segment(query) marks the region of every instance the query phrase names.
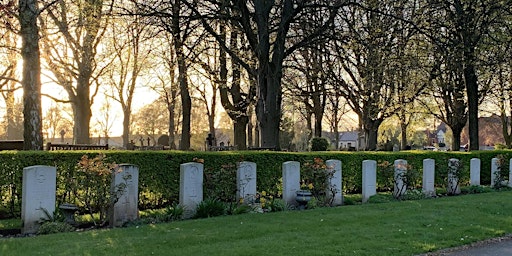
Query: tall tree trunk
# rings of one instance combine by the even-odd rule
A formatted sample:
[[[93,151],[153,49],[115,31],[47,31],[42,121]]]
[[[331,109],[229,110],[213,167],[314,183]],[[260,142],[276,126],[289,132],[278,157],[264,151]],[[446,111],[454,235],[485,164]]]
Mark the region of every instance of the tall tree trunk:
[[[16,119],[16,107],[14,94],[14,90],[8,89],[5,94],[5,97],[6,111],[5,115],[7,119],[7,126],[6,131],[7,139],[10,140],[18,139],[19,134],[17,131],[16,126],[17,128]]]
[[[90,144],[90,121],[92,114],[90,107],[91,105],[89,97],[89,92],[89,87],[87,81],[87,86],[82,86],[78,85],[79,89],[84,90],[80,93],[82,96],[76,97],[75,103],[72,105],[74,116],[74,120],[73,135],[75,144]]]
[[[253,141],[253,129],[252,114],[252,106],[250,106],[248,110],[248,116],[247,133],[247,143],[248,147],[252,147],[254,146]]]
[[[375,120],[371,120],[367,119],[364,123],[364,130],[366,145],[366,150],[371,150],[369,151],[377,150],[378,130],[383,120],[379,119]]]
[[[128,144],[130,143],[129,138],[130,132],[131,114],[131,109],[125,108],[123,111],[123,116],[124,114],[123,121],[123,135],[122,133],[123,144],[124,148],[128,148]]]
[[[457,151],[460,149],[461,141],[461,135],[463,128],[464,127],[450,127],[452,131],[453,136],[452,149]]]
[[[471,61],[469,61],[464,68],[464,75],[465,81],[468,100],[468,120],[469,126],[469,150],[479,150],[479,139],[478,108],[478,104],[479,100],[477,78],[475,68]]]
[[[401,134],[401,150],[405,150],[406,149],[408,144],[407,141],[407,131],[408,125],[404,120],[400,120]]]
[[[179,147],[180,150],[186,150],[190,149],[191,123],[191,106],[192,104],[188,86],[187,75],[187,70],[185,62],[183,50],[181,45],[180,48],[176,51],[177,53],[179,76],[180,93],[182,105],[182,122],[181,137]]]
[[[23,73],[22,82],[24,93],[24,149],[29,150],[43,150],[42,122],[41,119],[42,114],[41,99],[41,82],[40,78],[41,70],[40,63],[39,40],[39,31],[37,23],[37,19],[39,14],[39,10],[37,0],[19,0],[19,7],[20,34],[22,39],[22,48],[21,53],[23,60]]]
[[[176,139],[175,132],[175,109],[174,111],[175,105],[174,100],[176,96],[177,95],[174,95],[172,99],[172,102],[168,105],[169,121],[168,127],[169,139],[169,146],[171,150],[176,149],[176,145],[175,140]],[[175,94],[177,93],[175,92],[172,93]]]
[[[186,57],[184,51],[184,40],[180,26],[180,15],[181,7],[180,0],[175,0],[172,7],[172,11],[174,16],[172,20],[172,32],[174,37],[173,44],[176,55],[179,73],[178,78],[182,107],[182,118],[181,137],[179,145],[180,150],[190,150],[191,124],[191,110],[192,104],[188,86],[188,78],[186,61]]]

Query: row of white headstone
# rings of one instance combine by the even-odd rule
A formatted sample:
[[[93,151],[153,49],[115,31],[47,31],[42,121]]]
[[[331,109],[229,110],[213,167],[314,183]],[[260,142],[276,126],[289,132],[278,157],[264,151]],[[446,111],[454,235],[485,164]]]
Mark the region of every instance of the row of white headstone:
[[[203,164],[193,162],[180,165],[180,204],[185,207],[186,215],[190,216],[193,214],[197,206],[203,199]],[[256,183],[257,172],[255,163],[251,162],[239,162],[237,170],[237,199],[242,199],[246,202],[250,202],[257,192]],[[289,161],[282,164],[282,175],[283,187],[282,196],[284,201],[288,204],[293,205],[297,204],[296,199],[296,192],[300,190],[300,163],[295,161]],[[362,164],[362,201],[367,202],[370,197],[376,194],[377,161],[373,160],[364,160]],[[334,198],[332,199],[333,205],[343,205],[342,184],[342,164],[340,160],[327,160],[326,165],[328,169],[333,171],[333,175],[329,182],[328,191],[335,191]],[[423,159],[422,191],[427,196],[435,196],[435,159]],[[407,192],[407,185],[404,179],[407,168],[407,160],[399,159],[394,162],[395,177],[394,192],[394,196],[399,197],[403,195]],[[459,159],[452,158],[448,160],[447,170],[453,170],[448,172],[447,194],[460,194],[460,187],[458,174],[456,172],[460,163]],[[470,159],[470,185],[480,185],[480,175],[481,161],[477,158]],[[495,185],[495,180],[500,170],[497,158],[493,158],[491,168],[491,184]],[[512,158],[510,164],[508,185],[512,187]],[[327,193],[327,195],[332,195],[332,193]]]
[[[55,211],[56,175],[56,168],[48,166],[33,166],[24,168],[23,176],[22,213],[23,233],[33,233],[37,231],[39,220],[45,217],[44,210],[51,214]],[[111,226],[119,226],[127,222],[138,218],[138,182],[139,170],[137,166],[127,164],[119,165],[119,171],[115,173],[112,188],[116,188],[122,183],[126,183],[126,189],[117,202],[113,206],[110,222]],[[197,206],[203,199],[203,177],[204,169],[202,163],[192,162],[180,165],[180,179],[179,202],[185,209],[185,218],[193,215]],[[237,166],[237,200],[248,202],[253,201],[257,193],[257,173],[256,162],[240,162]],[[289,161],[282,164],[282,176],[283,188],[282,195],[284,202],[290,205],[296,205],[296,194],[300,189],[300,163],[295,161]],[[329,180],[328,188],[330,199],[334,206],[343,205],[342,184],[342,164],[340,160],[326,160],[326,166],[333,174]],[[373,160],[363,160],[362,165],[362,201],[367,202],[370,197],[376,194],[377,161]],[[435,196],[435,159],[423,159],[423,173],[422,188],[424,195]],[[407,168],[407,161],[400,159],[394,162],[395,174],[394,196],[398,197],[406,193],[407,189],[403,178]],[[480,159],[474,158],[470,162],[470,185],[480,185]],[[447,189],[448,193],[457,194],[461,192],[457,177],[448,172],[448,180]],[[500,170],[497,158],[493,158],[491,166],[491,184],[495,184],[495,178]],[[448,164],[448,169],[459,164],[459,159],[449,159]],[[512,181],[512,158],[510,162],[509,181]],[[507,184],[512,186],[512,182]]]
[[[197,206],[203,199],[203,163],[190,162],[192,163],[181,164],[180,169],[180,194],[179,201],[185,210],[185,217],[189,217],[193,215]],[[237,166],[236,178],[237,184],[237,201],[242,201],[245,203],[249,203],[253,202],[257,193],[257,174],[256,163],[252,162],[240,162]],[[296,199],[296,195],[300,188],[300,163],[295,161],[289,161],[282,164],[282,175],[283,187],[282,196],[284,201],[288,204],[293,205],[297,204]],[[335,191],[327,194],[334,198],[330,198],[334,205],[341,205],[343,200],[342,195],[342,183],[341,160],[328,160],[326,163],[327,168],[331,170],[333,174],[329,181],[328,191]]]
[[[48,166],[31,166],[23,169],[22,198],[21,216],[22,220],[22,234],[37,233],[41,219],[48,219],[47,213],[52,217],[56,206],[56,177],[57,179],[56,167]],[[139,170],[137,166],[126,164],[122,164],[114,174],[111,189],[122,187],[124,191],[118,196],[120,196],[115,204],[111,206],[110,213],[110,225],[115,227],[123,225],[124,223],[138,218],[138,184]]]

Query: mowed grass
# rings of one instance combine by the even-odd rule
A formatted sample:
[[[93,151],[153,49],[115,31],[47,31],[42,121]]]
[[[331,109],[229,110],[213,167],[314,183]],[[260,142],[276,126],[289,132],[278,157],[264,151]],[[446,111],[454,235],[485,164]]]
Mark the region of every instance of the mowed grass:
[[[291,211],[261,214],[247,214],[133,227],[58,234],[33,237],[0,239],[0,255],[177,255],[413,255],[512,233],[512,192],[499,192],[424,200],[348,206],[301,211]]]

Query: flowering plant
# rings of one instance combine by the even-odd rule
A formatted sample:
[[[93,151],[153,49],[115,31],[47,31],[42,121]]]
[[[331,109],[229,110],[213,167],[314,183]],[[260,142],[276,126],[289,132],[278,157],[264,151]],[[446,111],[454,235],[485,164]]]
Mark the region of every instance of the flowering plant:
[[[329,187],[329,183],[334,174],[334,172],[330,166],[329,168],[321,158],[314,158],[312,162],[306,162],[303,166],[301,173],[302,174],[301,185],[301,189],[310,191],[314,197],[321,201],[320,198],[324,198]]]

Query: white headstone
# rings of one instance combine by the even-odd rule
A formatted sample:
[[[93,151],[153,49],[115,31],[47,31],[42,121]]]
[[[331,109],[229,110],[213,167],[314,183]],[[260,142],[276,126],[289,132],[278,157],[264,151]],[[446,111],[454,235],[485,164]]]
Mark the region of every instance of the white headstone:
[[[508,186],[511,187],[512,187],[512,159],[510,159],[509,162],[509,177]]]
[[[496,178],[497,178],[499,174],[499,170],[498,165],[499,165],[498,160],[499,162],[498,158],[492,158],[491,161],[491,187],[494,187],[496,182]]]
[[[287,161],[282,164],[282,174],[283,190],[282,195],[285,202],[290,205],[297,205],[296,198],[296,193],[300,188],[300,163],[296,161]]]
[[[456,195],[461,193],[460,189],[459,178],[457,175],[458,170],[459,170],[460,163],[459,159],[452,158],[448,160],[448,176],[447,193],[449,194]]]
[[[363,203],[367,202],[370,197],[374,195],[376,195],[376,174],[377,162],[374,160],[364,160],[362,164],[362,201]]]
[[[329,184],[328,191],[326,191],[329,202],[332,202],[331,206],[338,206],[343,204],[342,185],[342,162],[339,160],[328,160],[324,163],[326,163],[327,171],[332,172],[332,176],[330,178]]]
[[[52,217],[55,210],[56,198],[55,199],[56,189],[56,167],[46,166],[31,166],[23,169],[22,198],[21,216],[23,225],[22,229],[22,233],[27,234],[32,233],[36,233],[39,227],[39,220],[47,218],[47,214]]]
[[[184,208],[184,218],[190,218],[195,214],[196,210],[198,204],[203,201],[203,171],[204,169],[203,164],[195,162],[180,164],[180,183],[179,202]]]
[[[399,198],[403,196],[407,192],[407,188],[406,177],[405,177],[407,170],[407,161],[402,159],[399,159],[394,161],[394,188],[393,195],[395,198]]]
[[[480,184],[480,176],[481,164],[481,160],[477,158],[472,158],[470,161],[470,185],[479,186]]]
[[[257,174],[256,163],[252,162],[244,162],[246,161],[238,163],[237,176],[237,199],[239,202],[242,201],[245,203],[253,203],[256,197],[257,189],[257,184],[256,182],[257,178]]]
[[[112,207],[110,223],[110,226],[117,227],[121,226],[127,222],[135,220],[139,218],[138,203],[138,191],[139,169],[137,166],[129,164],[120,164],[114,174],[111,189],[112,194],[117,200]]]
[[[436,195],[435,188],[435,160],[433,159],[424,159],[423,162],[423,175],[422,186],[422,190],[425,196],[429,196],[433,197]]]

